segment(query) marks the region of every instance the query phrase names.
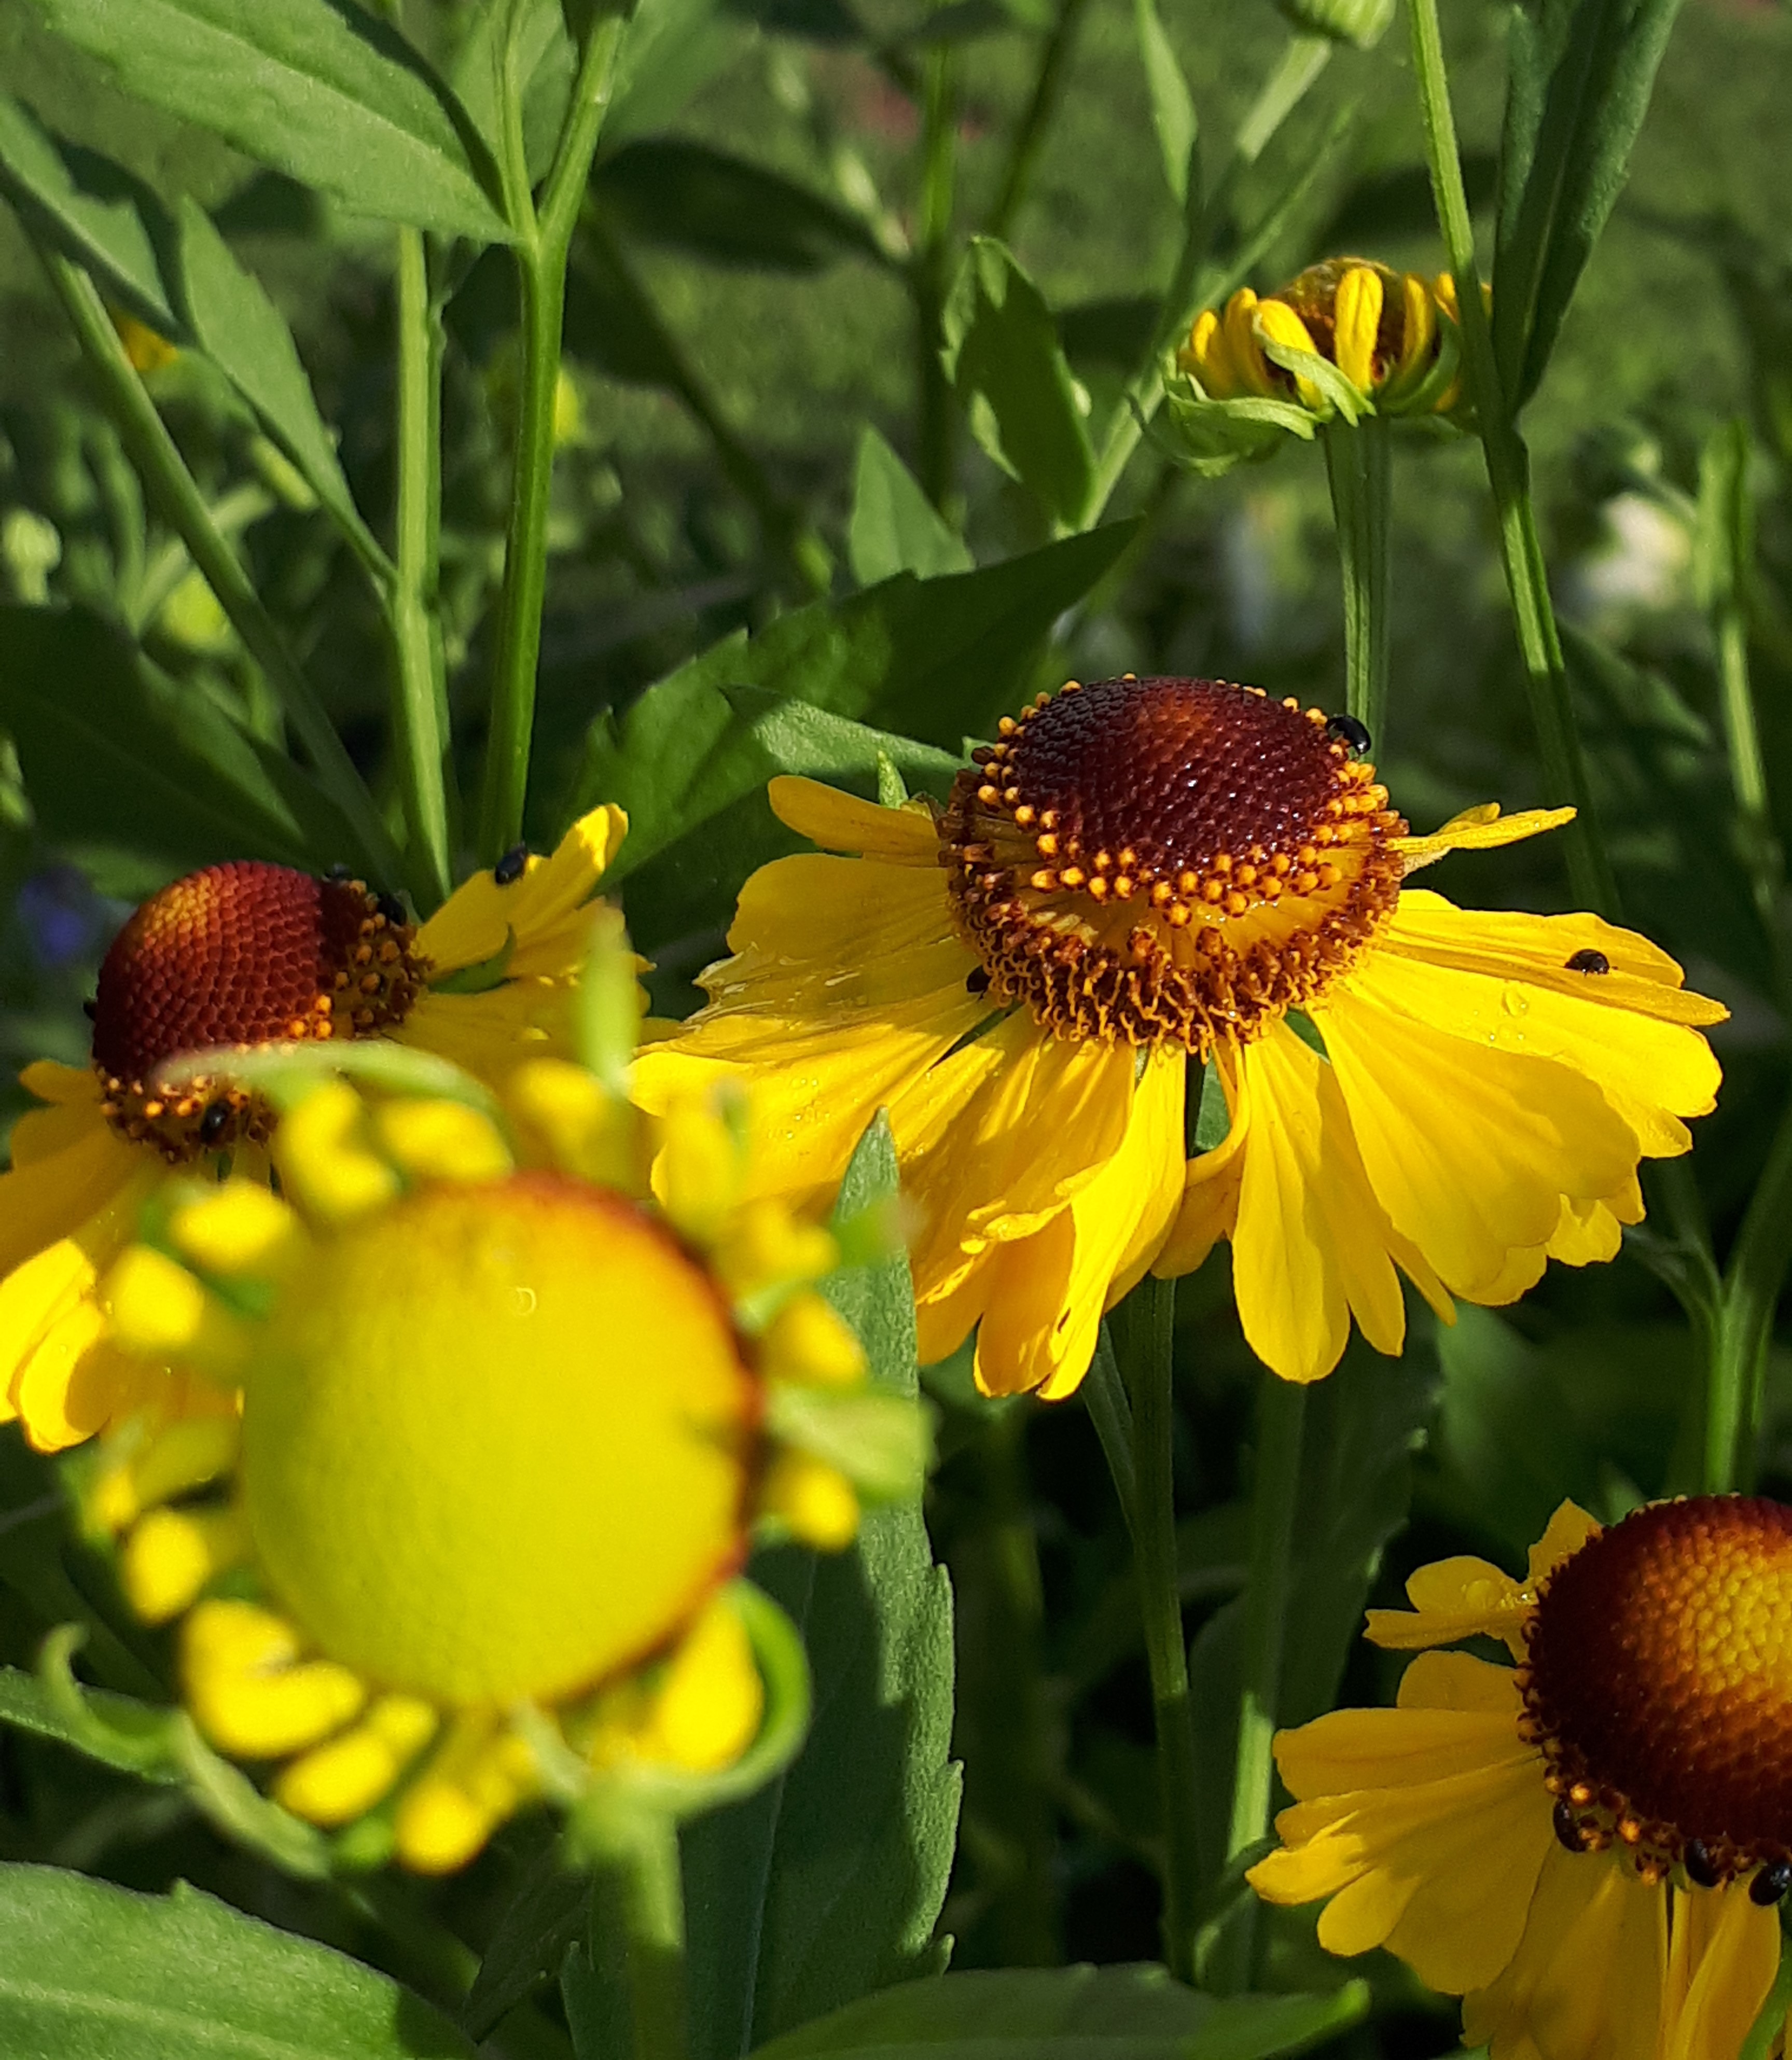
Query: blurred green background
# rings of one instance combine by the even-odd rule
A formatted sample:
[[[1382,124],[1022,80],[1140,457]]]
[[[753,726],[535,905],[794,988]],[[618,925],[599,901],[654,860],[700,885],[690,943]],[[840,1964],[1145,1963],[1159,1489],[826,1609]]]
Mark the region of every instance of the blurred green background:
[[[832,595],[850,592],[854,455],[868,424],[916,463],[916,368],[909,298],[892,254],[916,221],[917,83],[947,36],[958,53],[956,231],[988,222],[1035,75],[1044,0],[692,0],[676,89],[637,133],[608,138],[574,254],[531,831],[546,843],[562,826],[593,721],[732,630],[760,629],[809,598],[794,542],[812,529],[832,561]],[[1750,656],[1781,837],[1792,837],[1792,10],[1780,0],[1686,0],[1628,184],[1581,288],[1544,388],[1527,413],[1554,586],[1627,920],[1666,944],[1733,1019],[1716,1033],[1727,1082],[1719,1112],[1698,1126],[1698,1172],[1722,1252],[1787,1091],[1774,928],[1750,898],[1721,741],[1710,626],[1697,603],[1694,544],[1701,447],[1728,419],[1748,421],[1758,576],[1748,597]],[[1156,1953],[1149,1703],[1123,1543],[1098,1448],[1081,1407],[979,1403],[960,1366],[932,1375],[944,1461],[929,1507],[959,1596],[960,1748],[968,1804],[952,1898],[957,1965],[1137,1958]],[[1691,1342],[1676,1305],[1632,1246],[1614,1264],[1581,1274],[1557,1268],[1521,1307],[1470,1310],[1445,1336],[1422,1311],[1399,1365],[1357,1349],[1315,1400],[1317,1452],[1347,1393],[1386,1433],[1365,1463],[1389,1471],[1379,1599],[1419,1561],[1458,1549],[1515,1563],[1563,1494],[1605,1516],[1659,1491],[1668,1477]],[[1338,709],[1344,701],[1336,557],[1320,457],[1303,448],[1215,482],[1177,472],[1147,441],[1110,509],[1139,524],[1093,587],[1050,629],[1008,655],[1011,699],[1072,676],[1179,672],[1245,680]],[[278,722],[210,595],[146,518],[113,432],[88,402],[73,350],[10,218],[0,210],[0,601],[78,602],[134,628],[158,665],[194,692]],[[313,198],[113,93],[34,25],[22,0],[0,0],[0,74],[51,126],[126,162],[163,194],[191,193],[290,319],[361,506],[390,501],[389,232]],[[1400,807],[1422,828],[1476,801],[1537,804],[1541,789],[1477,445],[1439,437],[1401,442],[1397,461],[1391,732],[1375,756]],[[1009,239],[1052,309],[1099,417],[1133,367],[1181,226],[1160,166],[1127,0],[1088,0],[1036,171]],[[0,1734],[0,1849],[157,1886],[178,1873],[447,1994],[465,1970],[427,1962],[414,1918],[431,1895],[476,1953],[540,1827],[515,1830],[464,1882],[304,1891],[227,1851],[182,1806]],[[335,533],[289,486],[214,374],[183,358],[150,376],[180,441],[356,753],[377,773],[385,701],[378,625]],[[1255,277],[1267,290],[1305,262],[1343,250],[1430,272],[1441,265],[1402,30],[1371,52],[1340,51],[1237,196],[1251,218],[1311,162],[1331,124],[1350,126]],[[86,1049],[79,1004],[122,908],[173,868],[35,825],[16,776],[0,759],[0,1061]],[[468,765],[479,740],[488,617],[502,561],[505,425],[513,385],[505,268],[496,253],[471,270],[449,309],[444,539],[449,661]],[[1184,1592],[1203,1656],[1242,1579],[1251,1366],[1231,1317],[1223,1251],[1184,1289],[1178,1312]],[[1198,102],[1204,145],[1216,157],[1286,38],[1269,0],[1167,0],[1163,8]],[[108,1614],[102,1575],[60,1531],[43,1467],[0,1441],[0,1643],[26,1662],[43,1625],[21,1597],[53,1564]],[[688,1006],[690,978],[720,948],[740,866],[723,872],[674,854],[632,880],[626,898],[637,942],[657,960],[656,1000]],[[1455,0],[1443,10],[1472,197],[1490,206],[1507,6]],[[1048,541],[1036,508],[960,436],[948,505],[987,565]],[[1540,840],[1430,877],[1455,899],[1565,905],[1559,848]],[[1392,2056],[1445,2051],[1455,2014],[1385,1962],[1376,1974],[1387,2007],[1347,2050]],[[1280,1978],[1329,1985],[1298,1914],[1276,1920]],[[460,26],[449,0],[412,5],[406,26],[426,46],[449,49]],[[1778,1407],[1770,1430],[1769,1491],[1792,1491],[1792,1423]],[[1391,1677],[1366,1649],[1350,1659],[1346,1699],[1385,1693]],[[549,2026],[513,2023],[502,2050],[556,2050]],[[118,1647],[118,1686],[158,1662],[155,1640]],[[731,852],[775,849],[760,814]],[[1412,1521],[1403,1531],[1403,1469],[1415,1469]]]

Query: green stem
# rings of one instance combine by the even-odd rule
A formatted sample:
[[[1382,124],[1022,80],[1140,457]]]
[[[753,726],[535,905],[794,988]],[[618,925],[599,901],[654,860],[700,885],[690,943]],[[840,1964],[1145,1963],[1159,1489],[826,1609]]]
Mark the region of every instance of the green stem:
[[[1307,1391],[1265,1372],[1259,1385],[1241,1668],[1241,1687],[1227,1854],[1229,1861],[1263,1838],[1270,1824],[1275,1774],[1272,1746],[1279,1707]],[[1257,1904],[1244,1898],[1223,1938],[1224,1986],[1235,1992],[1251,1987],[1255,1958]]]
[[[1132,1544],[1154,1707],[1165,1862],[1163,1930],[1166,1962],[1172,1975],[1185,1982],[1193,1979],[1195,1933],[1200,1898],[1197,1834],[1199,1797],[1186,1644],[1178,1579],[1173,1485],[1174,1403],[1172,1367],[1175,1283],[1147,1277],[1132,1291],[1120,1313],[1120,1355],[1132,1410]],[[1117,1493],[1127,1499],[1120,1468],[1115,1468]]]
[[[1090,0],[1059,0],[1057,12],[1042,49],[1033,88],[1012,142],[1008,160],[997,198],[986,223],[987,234],[1005,241],[1024,201],[1043,149],[1046,134],[1060,100],[1078,31]]]
[[[1455,285],[1465,361],[1497,517],[1500,545],[1540,755],[1553,798],[1564,798],[1578,810],[1566,848],[1576,899],[1610,918],[1617,914],[1617,890],[1598,832],[1586,769],[1574,719],[1566,666],[1548,589],[1546,566],[1531,492],[1529,453],[1505,405],[1474,248],[1472,228],[1455,134],[1436,0],[1410,0],[1412,42],[1435,204]]]
[[[1391,503],[1391,437],[1389,424],[1384,417],[1367,414],[1357,426],[1338,419],[1322,432],[1343,579],[1347,667],[1347,708],[1364,725],[1377,751],[1384,753],[1390,650]]]
[[[1263,85],[1237,134],[1235,151],[1239,166],[1254,165],[1283,123],[1325,68],[1333,50],[1332,40],[1324,35],[1292,32],[1279,61]]]
[[[546,577],[546,529],[553,458],[553,430],[568,258],[585,185],[612,92],[625,18],[613,14],[597,21],[590,32],[539,215],[529,193],[521,130],[521,96],[513,34],[501,38],[497,72],[505,143],[502,159],[506,202],[514,232],[521,307],[521,362],[511,509],[497,625],[497,655],[478,841],[481,856],[492,863],[521,837],[526,798]]]
[[[400,228],[398,237],[396,576],[392,589],[392,621],[397,665],[393,725],[409,839],[409,884],[425,915],[445,900],[452,885],[447,798],[449,751],[446,700],[436,616],[440,486],[440,385],[442,358],[441,329],[431,302],[423,236],[415,229]]]
[[[1710,1361],[1703,1485],[1711,1493],[1752,1486],[1755,1471],[1766,1363],[1775,1311],[1792,1258],[1792,1104],[1789,1104],[1782,1117],[1726,1268]]]
[[[686,1933],[676,1825],[669,1817],[644,1812],[633,1817],[596,1858],[593,1879],[592,1961],[600,1992],[599,2006],[609,2037],[601,2048],[610,2060],[685,2060],[687,2045],[684,1969]]]
[[[1770,955],[1775,996],[1782,1014],[1792,1021],[1792,963],[1788,963],[1784,856],[1774,820],[1750,676],[1746,608],[1734,594],[1720,602],[1715,611],[1721,706],[1736,815],[1737,838]]]
[[[325,792],[340,810],[358,844],[358,856],[375,879],[389,883],[401,876],[400,858],[369,792],[320,701],[300,670],[233,549],[219,530],[202,493],[125,352],[97,289],[86,272],[40,242],[36,250],[54,290],[70,321],[106,408],[159,512],[179,537],[246,648],[274,691]]]
[[[916,361],[919,417],[917,438],[920,483],[935,506],[946,512],[953,494],[956,475],[956,401],[941,361],[944,310],[948,291],[954,199],[958,106],[956,53],[948,46],[930,50],[926,62],[923,115],[922,172],[916,238],[908,275],[915,317]]]

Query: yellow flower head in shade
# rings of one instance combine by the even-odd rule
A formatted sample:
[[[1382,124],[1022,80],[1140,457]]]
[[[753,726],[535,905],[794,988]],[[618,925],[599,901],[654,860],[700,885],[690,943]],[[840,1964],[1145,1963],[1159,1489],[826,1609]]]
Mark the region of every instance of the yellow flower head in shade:
[[[513,1084],[518,1128],[545,1142],[557,1164],[519,1168],[501,1127],[468,1104],[413,1098],[366,1104],[343,1081],[323,1084],[284,1115],[273,1148],[285,1199],[247,1180],[170,1187],[106,1282],[120,1341],[207,1368],[241,1391],[240,1411],[122,1426],[90,1467],[86,1503],[96,1526],[119,1537],[124,1590],[146,1619],[178,1622],[182,1697],[204,1738],[226,1755],[277,1763],[271,1793],[288,1811],[326,1828],[373,1818],[404,1864],[429,1872],[459,1866],[517,1806],[545,1792],[573,1802],[597,1780],[686,1781],[732,1769],[760,1735],[767,1711],[754,1626],[771,1607],[736,1580],[757,1522],[828,1548],[850,1543],[858,1523],[850,1431],[881,1407],[919,1433],[912,1406],[869,1395],[858,1341],[811,1284],[835,1262],[830,1235],[737,1202],[739,1157],[725,1123],[703,1107],[675,1114],[681,1164],[667,1214],[587,1175],[593,1140],[615,1113],[595,1078],[565,1061],[538,1060]]]
[[[98,975],[90,1068],[37,1062],[21,1078],[48,1108],[26,1115],[14,1128],[12,1170],[0,1177],[0,1421],[17,1415],[34,1445],[52,1451],[78,1442],[138,1404],[152,1373],[111,1350],[94,1285],[129,1236],[142,1201],[172,1174],[227,1160],[238,1172],[265,1178],[272,1107],[229,1079],[229,1053],[297,1041],[385,1039],[435,1052],[493,1084],[557,1038],[565,992],[582,962],[589,924],[589,900],[626,827],[620,812],[605,807],[577,822],[550,859],[518,852],[467,882],[421,927],[395,900],[353,880],[318,879],[280,865],[245,861],[210,867],[172,883],[137,909],[111,947]],[[168,1087],[162,1071],[187,1054],[218,1051],[214,1071]]]
[[[1223,682],[1126,677],[1042,695],[960,775],[948,804],[877,808],[804,780],[774,780],[770,799],[782,820],[831,852],[778,860],[748,880],[705,1009],[636,1061],[636,1094],[650,1109],[716,1077],[747,1088],[756,1127],[756,1184],[809,1207],[829,1194],[869,1114],[887,1106],[916,1225],[913,1255],[924,1360],[946,1356],[979,1324],[976,1375],[988,1391],[1069,1393],[1091,1361],[1100,1315],[1147,1271],[1187,1272],[1228,1237],[1245,1336],[1284,1378],[1316,1379],[1337,1363],[1354,1315],[1378,1350],[1398,1353],[1405,1332],[1399,1268],[1447,1319],[1454,1295],[1491,1303],[1515,1299],[1554,1256],[1574,1264],[1610,1257],[1641,1210],[1638,1161],[1689,1148],[1683,1117],[1711,1108],[1719,1071],[1697,1029],[1725,1012],[1682,988],[1679,968],[1642,939],[1590,917],[1471,913],[1401,883],[1416,866],[1555,827],[1567,810],[1503,819],[1482,808],[1431,836],[1412,837],[1365,760],[1359,725]],[[1184,1077],[1191,1059],[1214,1068],[1231,1116],[1223,1144],[1186,1162]]]
[[[1519,1663],[1515,1671],[1465,1655],[1424,1650],[1406,1671],[1395,1710],[1337,1711],[1276,1739],[1277,1764],[1295,1803],[1277,1820],[1283,1847],[1250,1870],[1258,1894],[1279,1905],[1329,1898],[1318,1928],[1321,1944],[1344,1955],[1385,1945],[1435,1990],[1464,1996],[1464,2042],[1490,2045],[1491,2060],[1734,2060],[1774,1982],[1781,1946],[1777,1905],[1792,1878],[1792,1513],[1763,1499],[1709,1496],[1646,1507],[1604,1531],[1570,1503],[1559,1511],[1520,1584],[1479,1559],[1456,1559],[1420,1569],[1407,1584],[1414,1611],[1371,1611],[1369,1637],[1385,1647],[1427,1649],[1479,1635],[1504,1640]]]
[[[1247,287],[1234,293],[1223,311],[1203,310],[1175,359],[1180,380],[1170,386],[1171,413],[1198,469],[1220,471],[1241,457],[1267,455],[1287,433],[1310,439],[1316,426],[1338,418],[1353,423],[1366,414],[1415,417],[1454,416],[1463,400],[1454,283],[1446,274],[1434,281],[1355,258],[1335,258],[1311,266],[1287,285],[1262,298]]]

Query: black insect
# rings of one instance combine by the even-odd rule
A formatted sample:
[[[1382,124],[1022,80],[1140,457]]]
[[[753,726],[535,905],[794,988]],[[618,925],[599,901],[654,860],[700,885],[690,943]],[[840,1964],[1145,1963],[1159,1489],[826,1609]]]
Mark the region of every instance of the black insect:
[[[1334,741],[1342,743],[1359,756],[1371,749],[1371,733],[1360,721],[1347,714],[1331,716],[1325,724],[1326,735]]]
[[[977,967],[967,975],[964,984],[967,991],[972,995],[980,996],[988,992],[990,984],[990,975],[985,968]]]
[[[1559,1841],[1567,1850],[1578,1854],[1585,1850],[1580,1824],[1574,1810],[1565,1799],[1555,1803],[1553,1813],[1553,1826]]]
[[[376,905],[378,912],[393,927],[401,927],[406,924],[408,918],[404,906],[396,896],[386,892],[376,896]]]
[[[218,1142],[229,1124],[231,1115],[231,1105],[226,1101],[218,1101],[209,1105],[201,1120],[198,1133],[201,1144],[209,1147]]]
[[[1716,1888],[1722,1878],[1710,1850],[1702,1840],[1694,1839],[1686,1843],[1682,1858],[1687,1877],[1694,1885],[1706,1888]]]
[[[347,863],[338,862],[329,866],[325,876],[330,881],[345,884],[354,877],[353,869]]]
[[[83,1001],[82,1005],[84,1012],[90,1020],[97,1020],[97,1001],[92,998]]]
[[[493,875],[495,884],[502,888],[513,884],[524,875],[529,856],[529,848],[526,843],[519,843],[503,855],[493,866]]]
[[[1565,969],[1590,976],[1606,975],[1611,970],[1610,960],[1603,952],[1590,948],[1578,950],[1566,961]]]
[[[1792,1862],[1778,1860],[1769,1863],[1760,1869],[1750,1884],[1750,1901],[1760,1906],[1770,1906],[1780,1902],[1792,1886]]]

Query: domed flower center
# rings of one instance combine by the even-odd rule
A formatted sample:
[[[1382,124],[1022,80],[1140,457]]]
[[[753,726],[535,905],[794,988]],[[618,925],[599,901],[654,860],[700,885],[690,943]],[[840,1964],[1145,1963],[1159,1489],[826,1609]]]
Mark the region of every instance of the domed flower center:
[[[486,1187],[423,1189],[326,1245],[280,1305],[245,1390],[241,1494],[257,1555],[278,1601],[325,1654],[378,1684],[457,1707],[552,1700],[593,1685],[668,1643],[740,1560],[759,1396],[725,1307],[708,1278],[666,1232],[621,1197],[550,1175],[523,1175]]]
[[[1347,273],[1372,272],[1382,282],[1383,292],[1373,357],[1372,377],[1378,385],[1401,357],[1409,311],[1399,275],[1374,261],[1348,257],[1330,258],[1310,266],[1269,297],[1283,302],[1301,317],[1321,356],[1336,362],[1337,302],[1339,287]]]
[[[997,1001],[1026,1004],[1055,1032],[1142,1044],[1177,1042],[1204,1056],[1216,1038],[1247,1039],[1324,988],[1393,908],[1403,868],[1387,840],[1405,828],[1351,743],[1354,726],[1249,688],[1207,681],[1131,677],[1066,688],[1003,725],[1000,742],[976,753],[974,769],[960,775],[939,827],[956,910]]]
[[[1773,1900],[1792,1877],[1792,1510],[1759,1498],[1704,1497],[1642,1508],[1594,1538],[1551,1574],[1530,1625],[1524,1683],[1527,1727],[1548,1759],[1559,1836],[1574,1848],[1594,1850],[1617,1840],[1634,1849],[1640,1872],[1658,1880],[1677,1859],[1702,1886],[1757,1868],[1756,1899]]]
[[[152,1142],[173,1162],[269,1132],[272,1114],[242,1092],[201,1080],[164,1092],[155,1079],[158,1068],[176,1056],[216,1047],[247,1047],[281,1041],[369,1035],[403,1019],[424,975],[401,908],[356,882],[325,880],[271,863],[237,862],[206,868],[174,882],[141,905],[114,941],[100,968],[94,1015],[93,1058],[105,1084],[106,1114],[129,1139]]]

